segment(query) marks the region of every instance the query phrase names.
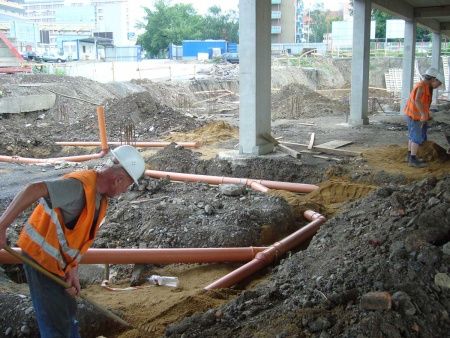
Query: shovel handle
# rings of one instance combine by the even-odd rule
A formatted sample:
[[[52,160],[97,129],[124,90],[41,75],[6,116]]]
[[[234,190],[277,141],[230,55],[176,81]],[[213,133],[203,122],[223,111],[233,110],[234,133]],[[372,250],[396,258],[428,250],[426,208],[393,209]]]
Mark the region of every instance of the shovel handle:
[[[29,258],[15,251],[11,248],[9,246],[5,245],[3,249],[24,263],[29,265],[49,278],[66,289],[71,287],[69,284],[55,275],[48,271],[37,263]],[[102,306],[85,296],[80,293],[80,297],[90,303],[101,312],[106,316],[118,322],[122,325],[127,328],[132,328],[132,325],[127,322]]]
[[[5,244],[4,249],[6,251],[24,263],[25,263],[46,276],[58,284],[65,288],[70,288],[70,285],[66,282],[50,272],[31,259],[17,252]]]

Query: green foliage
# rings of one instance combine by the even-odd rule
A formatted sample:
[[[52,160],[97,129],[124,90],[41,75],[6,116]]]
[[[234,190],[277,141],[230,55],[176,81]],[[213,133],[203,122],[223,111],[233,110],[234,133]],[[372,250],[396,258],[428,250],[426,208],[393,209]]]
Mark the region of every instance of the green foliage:
[[[394,19],[392,15],[382,11],[382,10],[376,8],[372,10],[372,19],[376,21],[375,38],[378,39],[385,39],[386,35],[386,20],[390,19]]]
[[[238,42],[238,14],[234,11],[227,12],[223,14],[218,6],[214,6],[210,7],[206,16],[202,18],[203,22],[202,26],[202,39],[224,39],[228,41],[234,42]]]
[[[310,12],[311,22],[311,34],[309,38],[309,42],[323,42],[323,38],[325,33],[331,33],[332,22],[335,21],[342,20],[342,17],[337,15],[333,12],[329,11],[324,11],[322,7],[314,10]]]
[[[431,39],[432,33],[426,29],[421,27],[417,27],[416,34],[416,40],[419,41],[431,41]]]
[[[138,37],[138,44],[142,45],[142,48],[154,56],[162,56],[170,43],[179,44],[185,39],[197,39],[199,36],[198,32],[201,26],[201,19],[190,4],[176,4],[171,6],[163,0],[160,0],[155,3],[155,10],[144,8],[147,14],[146,18],[148,23],[145,26],[146,32]]]
[[[206,15],[203,17],[197,14],[191,4],[177,4],[171,5],[167,0],[158,0],[155,4],[155,9],[151,10],[145,7],[147,24],[140,26],[145,28],[145,33],[139,36],[137,43],[141,45],[151,56],[163,57],[170,43],[177,44],[181,44],[182,40],[224,39],[236,42],[238,41],[238,18],[235,12],[222,13],[220,8],[216,6],[211,7]]]
[[[379,9],[376,8],[372,10],[372,19],[376,21],[376,26],[375,39],[386,39],[386,20],[395,19],[395,17]],[[431,33],[426,29],[421,27],[417,27],[416,32],[416,41],[431,41]]]
[[[61,68],[55,68],[54,70],[54,74],[58,76],[65,76],[66,74],[66,73],[65,69]]]
[[[37,74],[41,73],[48,74],[49,72],[48,66],[40,64],[41,65],[33,65],[32,68],[32,72],[33,74]]]

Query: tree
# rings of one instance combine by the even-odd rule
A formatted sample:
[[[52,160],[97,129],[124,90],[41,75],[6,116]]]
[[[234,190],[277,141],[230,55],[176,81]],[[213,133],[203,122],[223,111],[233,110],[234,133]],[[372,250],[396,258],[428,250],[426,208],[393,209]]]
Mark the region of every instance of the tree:
[[[322,42],[325,34],[331,32],[331,26],[333,21],[337,21],[343,18],[335,12],[329,11],[324,11],[322,7],[314,10],[310,13],[311,21],[311,34],[309,38],[309,42]]]
[[[171,6],[164,0],[158,0],[155,4],[155,10],[144,8],[147,14],[146,17],[147,23],[145,27],[146,32],[138,37],[138,43],[148,52],[153,56],[159,56],[164,53],[170,43],[179,44],[185,39],[197,39],[201,36],[202,18],[195,11],[191,4],[176,4]]]
[[[386,39],[386,21],[390,19],[396,19],[393,15],[387,13],[377,8],[373,8],[371,14],[372,19],[376,21],[376,26],[375,39]],[[431,41],[431,32],[426,29],[418,26],[416,29],[416,41]],[[353,0],[350,0],[350,12],[353,16]]]
[[[208,9],[208,12],[204,18],[203,16],[203,24],[202,39],[222,39],[234,42],[238,42],[238,32],[239,26],[237,13],[233,11],[222,13],[221,9],[217,6],[213,6]]]
[[[229,41],[238,42],[238,17],[235,11],[226,12],[222,13],[220,7],[214,6],[209,9],[207,14],[203,17],[197,14],[191,4],[180,4],[170,5],[170,2],[166,0],[158,0],[155,4],[155,10],[144,8],[147,14],[146,17],[147,24],[140,26],[145,28],[145,33],[139,36],[137,41],[151,56],[163,56],[170,43],[177,44],[181,44],[183,40],[190,39],[224,39]]]
[[[372,19],[376,21],[375,38],[378,39],[385,39],[386,37],[386,20],[394,18],[393,17],[393,16],[379,9],[375,8],[372,11]]]

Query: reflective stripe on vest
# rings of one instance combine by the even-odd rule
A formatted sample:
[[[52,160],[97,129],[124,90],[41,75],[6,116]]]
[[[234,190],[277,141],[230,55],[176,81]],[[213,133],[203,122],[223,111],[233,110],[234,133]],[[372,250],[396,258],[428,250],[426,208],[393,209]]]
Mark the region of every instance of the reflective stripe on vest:
[[[49,215],[56,227],[56,233],[58,236],[58,240],[64,253],[71,258],[74,259],[80,254],[80,251],[75,249],[70,248],[68,244],[67,243],[61,223],[59,223],[58,214],[57,216],[55,210],[51,209],[44,198],[40,198],[39,203],[44,207],[44,211]]]
[[[65,269],[67,265],[61,254],[58,249],[52,246],[47,242],[46,242],[44,237],[38,232],[36,230],[31,224],[27,222],[25,226],[25,230],[28,235],[32,241],[39,245],[45,252],[56,260],[58,261],[58,263],[63,270]]]
[[[79,250],[73,249],[68,246],[64,233],[63,229],[60,223],[57,215],[55,211],[49,207],[46,200],[44,198],[40,198],[39,203],[44,206],[44,211],[49,215],[55,225],[58,238],[58,240],[64,253],[73,259],[78,258],[78,260],[82,258],[80,257],[76,257],[80,254]]]

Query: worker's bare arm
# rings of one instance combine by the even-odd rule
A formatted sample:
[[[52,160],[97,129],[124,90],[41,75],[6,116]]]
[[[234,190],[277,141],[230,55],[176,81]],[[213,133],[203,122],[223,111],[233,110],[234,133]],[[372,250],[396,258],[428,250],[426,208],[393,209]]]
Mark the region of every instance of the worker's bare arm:
[[[40,198],[48,196],[48,192],[46,184],[43,182],[37,182],[29,185],[15,196],[13,200],[9,205],[0,218],[0,249],[6,244],[6,230],[9,225],[25,210]]]

